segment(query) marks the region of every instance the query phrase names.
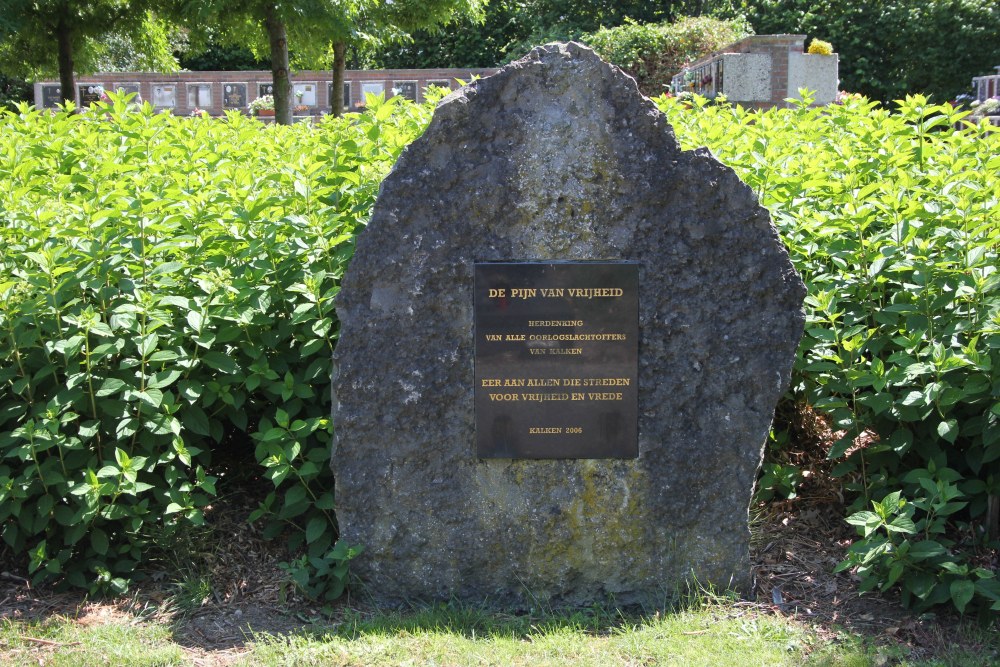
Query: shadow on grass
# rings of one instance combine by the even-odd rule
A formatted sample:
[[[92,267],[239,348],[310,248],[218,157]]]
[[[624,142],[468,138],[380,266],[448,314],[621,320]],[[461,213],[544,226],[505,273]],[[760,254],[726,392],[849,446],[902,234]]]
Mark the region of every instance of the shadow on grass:
[[[348,640],[355,640],[366,635],[433,632],[452,634],[472,639],[488,636],[501,636],[513,639],[525,639],[542,634],[567,631],[596,635],[605,635],[643,625],[660,615],[644,613],[639,609],[623,610],[610,605],[596,605],[585,608],[553,608],[540,611],[509,612],[488,607],[451,602],[425,605],[414,605],[406,609],[345,609],[338,620],[324,633]]]

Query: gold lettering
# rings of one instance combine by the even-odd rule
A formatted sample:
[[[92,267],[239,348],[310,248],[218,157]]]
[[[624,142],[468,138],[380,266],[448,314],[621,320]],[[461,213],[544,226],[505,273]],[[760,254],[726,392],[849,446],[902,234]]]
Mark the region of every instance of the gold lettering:
[[[583,326],[583,320],[529,320],[526,324],[530,327],[579,327]]]
[[[568,288],[569,297],[584,298],[606,298],[619,297],[623,296],[624,290],[621,288]]]
[[[527,382],[527,387],[544,387],[559,386],[559,379],[547,379],[529,378]]]
[[[531,402],[558,401],[565,401],[570,400],[569,394],[557,393],[534,393],[526,394],[522,393],[520,396],[522,401]]]

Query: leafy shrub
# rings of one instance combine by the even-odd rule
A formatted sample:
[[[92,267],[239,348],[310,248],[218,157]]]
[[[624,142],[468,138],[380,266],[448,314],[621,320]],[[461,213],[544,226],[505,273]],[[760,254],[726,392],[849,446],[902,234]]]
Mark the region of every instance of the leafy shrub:
[[[954,132],[965,113],[912,96],[893,114],[863,99],[845,99],[844,104],[811,110],[806,99],[794,109],[759,112],[709,105],[701,98],[692,110],[668,98],[659,101],[685,147],[706,145],[737,171],[769,209],[808,288],[806,330],[794,366],[792,396],[827,414],[842,435],[828,454],[856,499],[850,520],[861,532],[843,567],[856,567],[867,588],[900,586],[904,601],[918,609],[950,601],[958,608],[1000,608],[1000,587],[987,559],[980,562],[990,500],[1000,495],[1000,278],[998,254],[1000,243],[1000,137],[970,124]],[[777,491],[787,471],[771,470],[768,484]]]
[[[688,63],[752,34],[750,27],[743,19],[723,20],[702,16],[682,18],[673,23],[641,24],[631,22],[615,28],[604,28],[582,37],[582,41],[590,46],[605,59],[617,65],[634,77],[643,93],[651,96],[661,94],[669,89],[672,77]]]
[[[0,74],[0,109],[7,108],[14,108],[19,102],[23,102],[31,99],[33,95],[32,87],[26,80]]]
[[[344,545],[334,550],[333,478],[329,469],[331,353],[338,329],[333,302],[357,230],[365,224],[380,181],[405,145],[423,129],[428,113],[423,107],[397,102],[377,103],[367,115],[325,120],[316,126],[264,126],[235,112],[222,120],[157,114],[147,105],[133,111],[122,97],[87,114],[37,112],[26,107],[0,116],[0,420],[0,536],[17,554],[29,554],[34,580],[56,579],[91,590],[122,590],[155,533],[164,536],[185,523],[200,523],[218,481],[209,473],[212,460],[228,449],[252,448],[261,473],[275,487],[254,517],[268,519],[267,534],[292,526],[291,548],[303,550],[293,574],[332,573],[312,594],[334,596],[343,583],[342,561],[354,553]]]

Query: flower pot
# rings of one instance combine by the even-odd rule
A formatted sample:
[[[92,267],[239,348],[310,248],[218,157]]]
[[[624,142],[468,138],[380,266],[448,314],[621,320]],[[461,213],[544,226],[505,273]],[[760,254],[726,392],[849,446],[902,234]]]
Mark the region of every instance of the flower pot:
[[[256,111],[256,115],[259,117],[274,117],[275,113],[274,109],[261,109]]]

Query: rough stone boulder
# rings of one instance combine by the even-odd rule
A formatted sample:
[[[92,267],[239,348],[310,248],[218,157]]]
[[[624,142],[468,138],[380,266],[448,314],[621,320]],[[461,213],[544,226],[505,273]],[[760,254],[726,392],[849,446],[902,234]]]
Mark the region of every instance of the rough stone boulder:
[[[441,101],[425,134],[406,149],[381,189],[370,224],[360,236],[338,300],[341,336],[335,352],[334,466],[341,539],[366,549],[352,567],[376,600],[457,599],[512,606],[536,603],[583,604],[611,598],[619,604],[661,605],[689,579],[744,591],[750,590],[748,506],[775,404],[789,382],[791,364],[802,329],[804,288],[766,212],[747,185],[706,150],[681,151],[663,114],[639,93],[633,80],[585,47],[572,43],[541,46],[495,75],[472,83]],[[521,460],[476,458],[474,412],[473,264],[501,260],[630,260],[639,262],[639,457],[626,460]]]

